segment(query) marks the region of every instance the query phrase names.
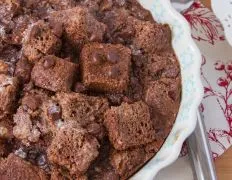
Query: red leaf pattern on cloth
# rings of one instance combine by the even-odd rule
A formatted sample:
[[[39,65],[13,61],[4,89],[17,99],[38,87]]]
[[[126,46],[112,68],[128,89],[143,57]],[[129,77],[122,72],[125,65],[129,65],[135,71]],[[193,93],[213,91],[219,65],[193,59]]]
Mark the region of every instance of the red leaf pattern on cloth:
[[[183,13],[184,16],[188,21],[191,27],[194,31],[193,30],[192,36],[193,38],[199,41],[205,41],[211,44],[215,44],[215,41],[224,41],[225,39],[225,37],[223,33],[221,33],[223,29],[222,25],[221,24],[214,14],[208,9],[203,6],[200,2],[194,2],[194,3],[189,9],[184,12]]]
[[[232,61],[227,62],[227,64],[226,64],[221,61],[217,61],[214,65],[215,70],[216,72],[220,72],[220,76],[217,81],[217,86],[219,87],[212,87],[211,83],[208,81],[205,75],[205,71],[203,69],[204,65],[202,66],[201,71],[202,78],[204,82],[205,86],[204,88],[205,90],[204,100],[208,98],[215,97],[220,109],[224,115],[225,119],[220,119],[221,122],[226,121],[228,129],[212,128],[210,128],[208,132],[207,132],[209,140],[217,145],[223,152],[226,151],[227,147],[225,145],[225,140],[226,138],[228,144],[231,144],[232,138],[232,85],[232,79],[231,75],[232,71]],[[213,152],[213,157],[216,158],[220,155],[219,154],[215,152]],[[202,59],[205,59],[204,55]]]
[[[229,51],[230,48],[228,44],[225,39],[223,27],[212,11],[207,8],[201,3],[197,0],[192,6],[187,10],[183,12],[184,17],[188,20],[192,31],[192,36],[195,41],[199,46],[202,53],[202,59],[201,76],[204,87],[204,98],[199,108],[205,118],[204,118],[206,125],[207,129],[207,133],[211,147],[212,154],[214,159],[218,158],[225,150],[231,146],[232,142],[232,58],[232,52]],[[187,154],[186,147],[185,143],[181,155]],[[227,48],[226,52],[223,51]]]

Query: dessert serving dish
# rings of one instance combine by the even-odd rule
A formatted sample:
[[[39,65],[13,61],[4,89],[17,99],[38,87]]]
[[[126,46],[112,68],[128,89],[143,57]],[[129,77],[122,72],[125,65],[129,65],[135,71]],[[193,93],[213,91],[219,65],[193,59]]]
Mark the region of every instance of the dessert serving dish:
[[[99,180],[110,179],[114,180],[135,179],[153,179],[159,170],[173,162],[179,155],[183,142],[194,130],[196,123],[196,112],[202,97],[202,88],[200,80],[200,54],[192,40],[187,22],[172,8],[169,0],[142,0],[138,2],[134,0],[23,0],[3,0],[0,4],[0,179],[10,180],[15,179],[19,180],[24,179],[52,180],[57,179]]]

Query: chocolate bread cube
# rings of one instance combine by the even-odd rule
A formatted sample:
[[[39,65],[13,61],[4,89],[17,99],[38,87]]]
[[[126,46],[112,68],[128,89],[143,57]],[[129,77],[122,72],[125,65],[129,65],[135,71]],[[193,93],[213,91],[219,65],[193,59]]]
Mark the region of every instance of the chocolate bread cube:
[[[50,129],[49,125],[48,127],[48,122],[45,115],[43,111],[43,107],[46,102],[50,99],[48,95],[45,92],[36,90],[31,90],[30,92],[26,93],[22,99],[22,103],[20,107],[18,108],[16,113],[13,118],[14,120],[15,125],[13,128],[13,133],[16,138],[22,141],[23,144],[28,145],[28,144],[38,142],[40,137],[49,133]]]
[[[108,108],[108,104],[107,99],[99,97],[87,96],[82,94],[76,93],[57,93],[55,98],[62,110],[62,119],[66,121],[74,121],[79,123],[84,127],[86,128],[88,132],[94,136],[99,138],[100,140],[105,134],[105,130],[102,123],[103,123],[103,117],[104,113]]]
[[[75,7],[77,3],[76,2],[75,0],[48,0],[49,5],[55,10],[58,11],[68,9]]]
[[[129,148],[138,146],[146,144],[153,141],[155,138],[155,133],[154,124],[150,117],[149,107],[144,103],[141,101],[131,104],[123,103],[121,106],[117,107],[111,107],[111,109],[107,110],[105,114],[105,120],[104,122],[109,134],[109,138],[111,142],[115,149],[120,150],[124,150]]]
[[[23,41],[25,40],[25,36],[27,32],[26,32],[29,27],[30,29],[33,25],[33,24],[37,22],[37,18],[34,17],[29,15],[21,15],[21,14],[13,18],[12,23],[13,23],[11,28],[10,26],[10,34],[8,34],[7,42],[11,44],[18,45],[22,45]]]
[[[69,62],[51,55],[50,56],[46,56],[39,60],[39,62],[35,64],[31,74],[31,78],[35,85],[42,88],[55,92],[60,91],[70,91],[77,73],[78,67],[76,64]]]
[[[14,108],[18,90],[18,80],[17,78],[8,76],[4,74],[0,74],[0,114],[1,112],[0,117],[1,118],[8,114],[12,113],[12,111]]]
[[[154,81],[150,83],[147,87],[145,91],[144,99],[147,104],[152,108],[153,113],[155,113],[161,116],[161,117],[165,117],[169,119],[175,119],[178,111],[179,105],[180,104],[175,101],[178,99],[172,99],[178,96],[179,96],[177,90],[179,91],[179,86],[171,88],[170,86],[170,82],[171,83],[175,85],[176,82],[173,80],[169,81],[168,84],[165,84],[165,82],[161,80],[157,81]]]
[[[79,180],[88,180],[87,176],[86,175],[74,176],[76,175],[71,175],[64,171],[62,173],[62,169],[59,169],[55,167],[53,167],[51,171],[51,175],[50,180],[74,180],[72,179]]]
[[[134,17],[131,17],[129,11],[125,10],[127,9],[122,8],[118,9],[116,8],[109,11],[107,11],[102,21],[107,25],[108,29],[107,28],[107,33],[108,33],[106,37],[108,42],[112,43],[127,44],[131,44],[132,41],[135,35],[135,28],[133,24]]]
[[[169,26],[167,25],[163,25],[157,24],[153,22],[145,21],[141,21],[137,20],[133,23],[135,23],[135,27],[136,31],[134,41],[133,39],[133,43],[137,49],[140,49],[148,53],[157,52],[159,52],[163,50],[168,51],[166,50],[171,50],[171,30]]]
[[[110,156],[110,162],[116,172],[116,173],[120,175],[120,179],[126,179],[130,177],[134,173],[147,161],[147,155],[143,148],[136,148],[134,149],[122,151],[113,150],[113,152]]]
[[[21,1],[19,0],[1,0],[0,3],[0,18],[2,22],[3,20],[2,24],[3,23],[7,24],[10,23],[11,19],[18,13],[21,7]]]
[[[0,141],[1,139],[8,140],[9,140],[13,138],[13,122],[11,117],[7,117],[3,119],[0,123]]]
[[[45,173],[45,172],[40,169],[37,167],[27,162],[13,154],[10,154],[5,160],[1,161],[0,168],[0,179],[5,180],[28,180],[34,179],[35,180],[47,180],[48,178]]]
[[[170,78],[174,79],[180,74],[180,70],[178,62],[176,57],[174,53],[162,53],[161,55],[153,54],[148,56],[148,62],[145,64],[146,68],[145,72],[147,73],[146,76],[147,76],[146,79],[150,81],[158,80],[160,78]]]
[[[0,74],[6,74],[6,76],[9,72],[10,68],[9,63],[8,65],[5,61],[1,60],[0,61]]]
[[[65,37],[68,42],[75,47],[79,49],[85,44],[91,42],[100,42],[103,40],[103,36],[106,30],[106,26],[102,23],[97,21],[95,17],[84,7],[80,7],[78,6],[74,8],[61,11],[57,11],[50,14],[50,20],[56,22],[60,22],[63,24]]]
[[[85,46],[81,53],[82,75],[82,79],[87,88],[97,91],[116,93],[120,93],[126,91],[129,81],[129,74],[131,62],[131,52],[128,48],[121,45],[103,44],[96,43],[92,43]]]
[[[93,180],[120,180],[119,174],[117,174],[115,169],[114,169],[110,163],[108,158],[110,157],[106,157],[103,161],[99,162],[100,161],[96,161],[99,163],[93,165],[96,165],[91,169],[88,171],[89,178],[91,178]]]
[[[15,76],[23,83],[28,83],[30,81],[31,73],[33,66],[27,59],[22,57],[17,63],[16,66],[15,70],[14,75]]]
[[[49,24],[41,20],[32,25],[26,32],[26,37],[25,37],[22,49],[23,49],[23,53],[28,59],[30,61],[33,63],[37,62],[42,56],[47,55],[51,55],[55,54],[60,50],[61,44],[60,36],[57,36],[57,35],[54,31]]]
[[[86,130],[81,127],[78,123],[74,122],[69,122],[62,126],[57,133],[47,151],[48,159],[54,164],[62,166],[68,170],[72,174],[81,175],[85,173],[94,159],[98,156],[98,152],[99,144],[96,138],[88,134]]]

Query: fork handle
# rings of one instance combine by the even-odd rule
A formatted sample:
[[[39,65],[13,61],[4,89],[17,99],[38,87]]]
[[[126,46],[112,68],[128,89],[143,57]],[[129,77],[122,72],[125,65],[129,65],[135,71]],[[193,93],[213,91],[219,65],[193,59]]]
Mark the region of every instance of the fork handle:
[[[197,123],[195,131],[192,134],[188,139],[187,142],[189,153],[189,154],[193,168],[194,178],[194,180],[217,180],[214,163],[212,159],[212,157],[209,146],[209,143],[205,131],[206,133],[205,125],[202,119],[203,118],[198,110],[197,115]]]

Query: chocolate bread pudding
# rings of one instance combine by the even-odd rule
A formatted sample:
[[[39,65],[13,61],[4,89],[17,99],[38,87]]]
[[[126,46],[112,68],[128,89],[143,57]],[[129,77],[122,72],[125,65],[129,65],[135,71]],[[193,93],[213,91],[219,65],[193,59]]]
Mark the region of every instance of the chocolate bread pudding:
[[[171,44],[172,36],[169,26],[158,24],[147,10],[143,9],[136,0],[1,0],[0,5],[0,180],[7,180],[50,180],[88,180],[112,180],[127,179],[137,171],[158,152],[170,131],[176,118],[180,103],[181,89],[181,76],[178,62]]]

